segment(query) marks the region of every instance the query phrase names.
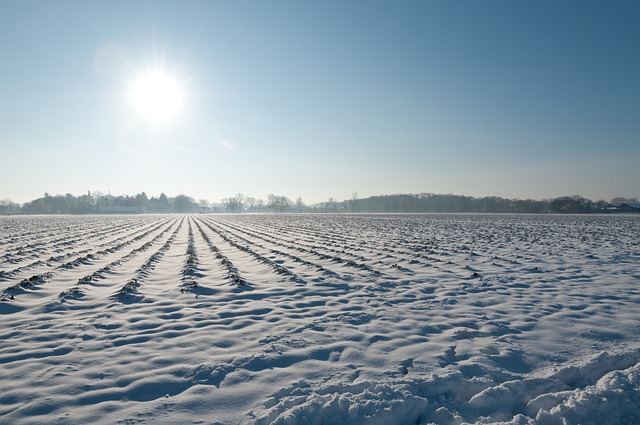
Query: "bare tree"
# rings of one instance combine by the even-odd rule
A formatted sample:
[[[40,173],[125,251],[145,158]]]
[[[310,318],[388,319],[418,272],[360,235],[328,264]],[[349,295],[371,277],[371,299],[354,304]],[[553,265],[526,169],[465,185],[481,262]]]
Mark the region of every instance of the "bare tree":
[[[257,202],[255,198],[251,197],[247,197],[245,200],[245,204],[248,211],[252,211]]]
[[[328,211],[329,212],[336,213],[338,210],[338,203],[335,198],[332,197],[331,196],[326,204],[326,207]]]
[[[15,203],[9,199],[4,199],[0,201],[0,214],[14,214],[18,212],[19,210],[19,204]]]
[[[227,198],[222,199],[222,203],[225,204],[226,212],[231,213],[239,213],[243,212],[244,207],[243,203],[244,199],[244,195],[238,193],[237,195]]]
[[[205,199],[200,199],[199,202],[199,206],[201,210],[201,213],[204,213],[208,211],[209,209],[209,201]]]
[[[243,212],[245,207],[245,197],[243,194],[239,193],[235,195],[235,197],[238,207],[238,212]]]
[[[351,212],[358,212],[358,194],[357,192],[353,192],[352,197],[350,204],[350,206]]]
[[[268,195],[267,206],[270,212],[281,213],[290,211],[293,205],[292,201],[288,198],[284,196],[280,196],[272,194]]]

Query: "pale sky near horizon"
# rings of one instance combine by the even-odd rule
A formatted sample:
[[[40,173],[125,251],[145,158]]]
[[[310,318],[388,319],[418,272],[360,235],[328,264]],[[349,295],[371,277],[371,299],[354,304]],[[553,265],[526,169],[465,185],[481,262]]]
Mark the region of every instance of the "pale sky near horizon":
[[[239,193],[264,199],[271,193],[313,203],[327,200],[395,193],[451,193],[463,195],[538,199],[577,194],[596,200],[640,196],[640,2],[634,1],[115,1],[29,1],[0,0],[0,197],[25,202],[49,194],[98,192],[133,195],[143,191],[150,196],[184,194],[213,201]],[[142,118],[130,101],[134,79],[151,70],[160,70],[179,84],[184,107],[169,123],[155,126]]]

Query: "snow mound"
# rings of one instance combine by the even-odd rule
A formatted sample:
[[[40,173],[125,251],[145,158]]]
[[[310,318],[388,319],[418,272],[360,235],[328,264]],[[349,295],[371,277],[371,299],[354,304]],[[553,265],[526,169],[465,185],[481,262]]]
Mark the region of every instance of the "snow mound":
[[[417,382],[399,381],[397,382],[364,382],[356,384],[338,384],[326,385],[314,388],[308,383],[302,382],[289,390],[289,394],[279,394],[277,404],[265,415],[255,422],[259,425],[273,424],[282,425],[307,424],[326,424],[337,423],[384,425],[420,423],[425,414],[430,409],[429,402],[418,394]]]
[[[382,382],[367,381],[356,383],[324,384],[315,386],[311,382],[301,381],[289,388],[280,390],[265,407],[266,411],[259,416],[253,411],[255,425],[382,424],[388,425],[423,424],[461,425],[470,424],[555,425],[579,425],[636,424],[640,414],[640,371],[639,352],[617,355],[602,353],[581,366],[571,366],[560,370],[548,378],[533,378],[497,383],[490,378],[467,378],[457,371],[443,377],[435,376],[429,379],[392,379]],[[582,387],[575,387],[563,381],[570,377],[582,375],[581,383],[598,372],[603,373],[593,383]],[[615,369],[628,363],[635,359],[635,364],[623,369]]]
[[[637,424],[640,417],[640,362],[627,369],[611,371],[598,380],[596,384],[585,388],[551,394],[544,394],[530,401],[527,406],[527,410],[530,416],[534,415],[538,424],[543,425],[555,425],[574,424],[593,425]]]

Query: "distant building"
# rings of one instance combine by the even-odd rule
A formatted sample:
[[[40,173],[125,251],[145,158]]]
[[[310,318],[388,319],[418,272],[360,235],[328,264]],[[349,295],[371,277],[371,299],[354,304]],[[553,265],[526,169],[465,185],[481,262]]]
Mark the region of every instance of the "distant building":
[[[640,204],[631,204],[623,203],[617,207],[617,211],[619,212],[626,213],[640,213]]]

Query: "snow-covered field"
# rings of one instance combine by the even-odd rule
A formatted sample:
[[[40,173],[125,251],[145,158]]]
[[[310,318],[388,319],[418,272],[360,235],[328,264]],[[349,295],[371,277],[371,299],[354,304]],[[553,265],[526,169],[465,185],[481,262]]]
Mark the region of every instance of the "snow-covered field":
[[[265,215],[211,216],[144,216],[53,216],[0,218],[0,423],[7,424],[427,424],[496,423],[527,424],[640,424],[640,216],[506,216],[484,215],[275,216]]]

